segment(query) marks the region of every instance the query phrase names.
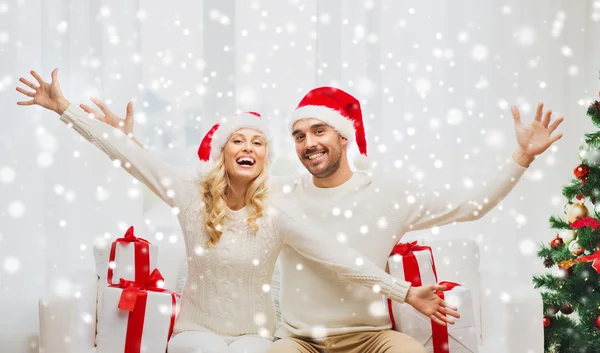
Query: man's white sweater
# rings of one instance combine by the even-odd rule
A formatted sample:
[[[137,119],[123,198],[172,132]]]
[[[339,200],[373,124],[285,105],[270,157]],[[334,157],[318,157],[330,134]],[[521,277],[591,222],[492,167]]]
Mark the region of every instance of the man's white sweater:
[[[279,185],[277,192],[297,205],[297,214],[305,215],[306,223],[316,225],[327,234],[346,242],[384,270],[391,250],[406,232],[457,222],[476,220],[491,210],[510,192],[527,168],[520,166],[512,158],[496,172],[494,180],[481,187],[459,195],[453,194],[446,190],[438,192],[424,190],[398,180],[372,177],[365,173],[357,172],[344,184],[333,188],[320,188],[315,186],[310,175],[302,176],[292,183]],[[276,333],[277,337],[294,337],[307,338],[363,331],[390,329],[391,324],[386,310],[381,310],[382,296],[370,290],[350,283],[337,280],[332,272],[325,269],[319,264],[302,257],[290,247],[284,246],[280,256],[282,276],[281,300],[282,323]]]

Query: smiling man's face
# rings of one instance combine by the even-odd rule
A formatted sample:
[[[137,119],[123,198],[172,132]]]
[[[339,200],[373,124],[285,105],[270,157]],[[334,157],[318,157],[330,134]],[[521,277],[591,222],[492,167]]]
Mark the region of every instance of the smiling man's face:
[[[297,121],[293,126],[293,131],[292,135],[294,139],[297,156],[308,171],[317,178],[325,178],[331,176],[340,168],[341,160],[343,158],[348,141],[344,138],[332,127],[323,121],[313,118],[305,118]]]

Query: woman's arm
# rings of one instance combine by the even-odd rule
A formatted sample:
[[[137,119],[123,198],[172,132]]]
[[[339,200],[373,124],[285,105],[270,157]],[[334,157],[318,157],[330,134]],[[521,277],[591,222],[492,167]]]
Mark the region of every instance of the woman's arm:
[[[30,101],[17,103],[21,105],[31,105],[36,104],[62,115],[59,119],[71,127],[87,140],[96,146],[122,167],[130,174],[150,188],[154,193],[170,206],[182,209],[194,198],[195,183],[193,178],[184,176],[174,170],[174,168],[141,147],[122,131],[114,128],[90,116],[79,107],[71,104],[63,96],[58,79],[58,71],[56,68],[52,73],[52,82],[47,84],[35,71],[31,72],[38,82],[38,86],[22,78],[19,80],[34,90],[34,92],[30,92],[20,88],[16,89],[25,95],[34,98]]]

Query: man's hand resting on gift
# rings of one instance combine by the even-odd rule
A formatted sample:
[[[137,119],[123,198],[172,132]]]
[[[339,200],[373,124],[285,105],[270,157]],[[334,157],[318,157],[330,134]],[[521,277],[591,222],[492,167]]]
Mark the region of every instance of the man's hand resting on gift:
[[[456,311],[457,308],[449,306],[446,301],[440,298],[436,293],[436,291],[444,291],[448,288],[442,285],[435,285],[431,284],[417,287],[411,286],[404,301],[433,321],[441,325],[454,324],[454,320],[450,317],[446,316],[447,315],[457,318],[461,315]]]

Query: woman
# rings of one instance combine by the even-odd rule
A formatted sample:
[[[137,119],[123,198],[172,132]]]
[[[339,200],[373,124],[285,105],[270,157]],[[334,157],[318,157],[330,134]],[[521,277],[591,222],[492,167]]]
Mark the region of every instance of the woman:
[[[269,143],[269,134],[262,119],[255,113],[242,114],[214,126],[203,140],[199,150],[199,157],[205,161],[211,161],[215,164],[206,175],[196,178],[183,176],[134,142],[130,130],[127,136],[119,129],[92,118],[78,107],[71,105],[63,96],[55,68],[51,83],[45,82],[36,72],[30,71],[40,85],[38,86],[21,77],[20,81],[31,88],[33,92],[18,87],[17,91],[33,99],[18,105],[38,105],[58,113],[61,121],[71,125],[81,135],[106,153],[110,158],[119,160],[126,171],[146,185],[177,213],[184,234],[188,267],[187,281],[183,290],[181,308],[169,346],[169,353],[189,352],[264,352],[271,342],[275,326],[275,311],[269,289],[276,259],[283,244],[287,244],[309,259],[320,262],[336,272],[340,278],[379,290],[392,300],[403,301],[410,287],[407,282],[397,281],[352,249],[341,244],[307,224],[296,222],[292,207],[281,200],[268,200],[268,166],[272,153]],[[458,317],[457,313],[431,291],[420,298],[439,314],[439,323],[452,322],[445,314]],[[444,290],[444,286],[437,286],[435,290]]]

